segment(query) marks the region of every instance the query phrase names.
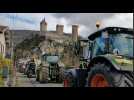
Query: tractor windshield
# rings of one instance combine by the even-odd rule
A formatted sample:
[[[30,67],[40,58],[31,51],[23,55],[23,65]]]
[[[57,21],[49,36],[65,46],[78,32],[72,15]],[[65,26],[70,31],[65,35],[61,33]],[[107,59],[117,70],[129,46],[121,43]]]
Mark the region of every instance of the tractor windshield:
[[[133,58],[133,42],[134,38],[130,35],[129,34],[125,34],[121,33],[123,34],[117,34],[112,36],[113,40],[112,47],[113,45],[113,52],[116,50],[119,56],[120,55],[125,56],[131,58]]]
[[[119,34],[109,34],[108,38],[105,38],[105,39],[101,37],[99,37],[95,39],[95,43],[93,51],[93,56],[105,54],[110,54],[117,53],[115,54],[120,55],[126,57],[133,58],[133,43],[134,37],[132,37],[132,35],[121,33]]]
[[[43,56],[42,54],[42,61],[47,61],[49,63],[55,63],[59,61],[59,56],[55,55],[48,54],[44,54]]]
[[[47,62],[50,63],[58,63],[59,59],[59,57],[57,56],[47,56]]]

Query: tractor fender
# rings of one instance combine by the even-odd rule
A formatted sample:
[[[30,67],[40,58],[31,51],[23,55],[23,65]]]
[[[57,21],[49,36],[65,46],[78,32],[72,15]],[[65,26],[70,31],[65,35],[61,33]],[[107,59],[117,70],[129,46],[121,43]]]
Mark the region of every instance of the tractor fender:
[[[100,56],[95,57],[89,62],[88,69],[89,69],[94,65],[92,64],[96,64],[96,62],[108,63],[106,64],[110,65],[112,65],[110,66],[117,70],[121,70],[121,69],[115,62],[114,63],[110,57],[104,55],[100,55]]]
[[[69,70],[65,71],[65,74],[70,73],[71,73],[74,78],[78,77],[77,76],[77,72],[75,68],[71,69],[67,69]]]

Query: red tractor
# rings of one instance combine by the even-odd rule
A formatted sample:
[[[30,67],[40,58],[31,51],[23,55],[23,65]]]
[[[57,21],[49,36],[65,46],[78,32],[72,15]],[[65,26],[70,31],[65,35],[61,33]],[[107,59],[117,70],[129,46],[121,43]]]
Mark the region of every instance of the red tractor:
[[[79,68],[75,68],[66,70],[65,73],[64,83],[64,87],[133,87],[134,85],[134,80],[133,63],[134,59],[133,52],[133,46],[134,34],[132,29],[117,27],[106,27],[106,28],[98,30],[98,31],[92,34],[88,37],[88,41],[86,42],[88,45],[88,56],[87,58],[81,57],[80,62],[81,60],[80,66]],[[80,44],[81,42],[82,41],[77,42]],[[82,47],[78,48],[81,49],[81,48]]]

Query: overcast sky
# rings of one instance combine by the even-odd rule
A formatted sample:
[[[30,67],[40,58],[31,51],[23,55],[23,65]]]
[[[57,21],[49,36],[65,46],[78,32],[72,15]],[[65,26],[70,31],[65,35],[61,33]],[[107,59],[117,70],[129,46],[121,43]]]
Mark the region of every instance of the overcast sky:
[[[40,28],[40,21],[45,17],[46,20],[48,24],[48,30],[55,30],[56,28],[56,24],[63,24],[64,26],[64,32],[71,33],[72,31],[72,24],[78,24],[80,27],[80,35],[86,37],[91,33],[95,31],[96,29],[95,25],[96,21],[100,21],[101,22],[101,26],[102,28],[108,26],[118,26],[122,27],[133,28],[133,13],[0,13],[0,25],[4,25],[9,26],[10,29],[18,29],[35,30],[39,30]]]

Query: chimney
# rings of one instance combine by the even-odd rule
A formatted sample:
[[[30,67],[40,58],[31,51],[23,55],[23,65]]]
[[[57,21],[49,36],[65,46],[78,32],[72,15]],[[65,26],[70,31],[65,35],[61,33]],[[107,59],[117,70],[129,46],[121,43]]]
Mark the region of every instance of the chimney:
[[[56,27],[56,32],[60,34],[63,34],[64,30],[64,25],[61,25],[57,24]]]
[[[45,21],[45,17],[40,23],[40,31],[42,32],[46,32],[47,30],[47,22]]]
[[[77,25],[72,25],[72,39],[73,41],[77,41],[78,37],[78,32],[79,34],[78,30],[79,32],[78,28],[79,30],[79,26]]]

